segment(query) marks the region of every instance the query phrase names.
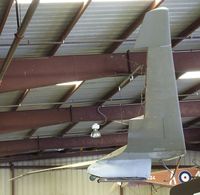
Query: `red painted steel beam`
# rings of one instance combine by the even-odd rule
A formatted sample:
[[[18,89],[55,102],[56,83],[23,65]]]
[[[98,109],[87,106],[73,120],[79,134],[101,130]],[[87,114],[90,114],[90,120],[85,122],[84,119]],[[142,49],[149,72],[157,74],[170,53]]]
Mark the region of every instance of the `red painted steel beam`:
[[[79,107],[69,108],[39,110],[23,111],[12,112],[14,111],[7,112],[0,112],[0,133],[4,133],[28,129],[33,129],[38,128],[44,126],[54,125],[56,124],[70,122],[74,123],[82,121],[101,121],[102,117],[97,110],[98,106],[90,106],[86,107]],[[133,104],[135,105],[112,106],[102,107],[100,111],[107,116],[108,121],[118,120],[125,119],[129,119],[137,116],[143,114],[143,112],[140,104]],[[180,105],[182,117],[196,117],[200,116],[200,101],[188,101],[186,102],[180,102]]]
[[[179,100],[182,100],[191,94],[192,94],[198,91],[199,89],[200,91],[200,82],[195,85],[182,92],[183,93],[180,93],[184,95],[180,96]],[[189,121],[184,123],[183,126],[185,128],[186,128],[190,127],[196,123],[198,123],[200,121],[200,117],[196,117],[198,118],[195,118]]]
[[[125,39],[129,37],[140,25],[142,22],[144,17],[147,12],[156,8],[159,7],[160,4],[164,2],[164,0],[159,0],[157,1],[155,0],[137,17],[138,18],[134,20],[117,38],[118,39]],[[116,42],[111,44],[104,52],[105,53],[111,53],[115,51],[120,45],[123,41],[119,42]]]
[[[6,156],[18,154],[22,153],[33,152],[41,151],[49,149],[64,148],[64,149],[81,148],[105,148],[125,145],[127,141],[127,134],[116,134],[115,136],[111,135],[102,136],[100,139],[95,139],[91,138],[88,136],[78,137],[53,138],[31,139],[18,140],[10,141],[4,141],[0,142],[0,156]]]
[[[21,140],[5,141],[1,141],[0,144],[0,156],[9,156],[18,154],[34,152],[47,150],[50,149],[58,149],[62,148],[66,149],[81,148],[102,148],[115,147],[119,147],[127,144],[127,133],[119,133],[121,134],[116,134],[102,135],[102,137],[97,139],[94,139],[89,136],[75,137],[53,138],[28,139]],[[186,145],[188,137],[185,137],[186,141]],[[186,134],[187,135],[190,139],[190,135]]]
[[[187,137],[186,143],[191,144],[199,143],[200,145],[200,129],[196,128],[185,128],[184,131],[184,135],[186,139]]]
[[[107,154],[115,150],[114,148],[104,148],[102,149],[96,149],[83,151],[61,152],[43,152],[28,154],[23,154],[19,155],[9,156],[2,158],[0,158],[0,163],[15,162],[19,161],[40,160],[47,159],[64,158],[80,157],[98,155],[102,155]],[[41,168],[39,169],[46,168],[46,167],[39,166],[36,168]],[[25,165],[24,167],[20,167],[22,168],[26,168]],[[30,166],[27,168],[31,168]],[[17,167],[19,168],[18,165]],[[56,166],[51,166],[54,167]],[[1,169],[1,165],[0,167]],[[34,168],[33,166],[32,168]]]
[[[175,47],[177,45],[183,40],[197,29],[200,27],[200,17],[198,18],[191,24],[176,36],[179,37],[184,37],[181,39],[176,39],[172,40],[172,47]]]
[[[188,144],[186,145],[187,149],[187,150],[198,151],[200,151],[200,144]]]
[[[72,19],[68,26],[66,28],[62,33],[58,39],[57,38],[57,42],[61,42],[64,41],[69,34],[72,30],[75,25],[83,14],[91,2],[91,0],[87,0],[85,3],[84,1],[75,15]],[[53,46],[48,55],[49,56],[53,56],[56,52],[60,46],[62,44],[57,44]]]
[[[0,87],[0,92],[3,92],[15,90],[22,90],[45,86],[52,85],[59,83],[81,80],[87,80],[105,77],[122,75],[123,74],[129,74],[129,69],[126,54],[102,54],[98,55],[70,56],[64,56],[47,58],[35,59],[14,59],[11,63],[2,83]],[[176,72],[184,72],[188,71],[199,70],[200,58],[200,52],[184,52],[180,53],[174,53],[174,57],[175,67]],[[146,53],[130,53],[131,68],[132,72],[136,67],[135,64],[146,64]],[[1,60],[0,64],[2,64]]]
[[[7,20],[9,14],[13,3],[15,1],[13,0],[9,0],[5,1],[6,3],[6,7],[3,14],[2,18],[0,22],[0,36],[2,32],[5,24]]]

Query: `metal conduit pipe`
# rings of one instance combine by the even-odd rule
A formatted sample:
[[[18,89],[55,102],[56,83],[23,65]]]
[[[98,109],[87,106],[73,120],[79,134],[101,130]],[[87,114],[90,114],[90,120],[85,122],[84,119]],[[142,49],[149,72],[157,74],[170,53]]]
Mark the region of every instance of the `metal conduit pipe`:
[[[15,35],[15,37],[10,48],[4,61],[1,67],[0,72],[0,83],[1,85],[4,76],[13,58],[15,50],[16,50],[19,43],[23,37],[27,27],[28,27],[29,22],[30,22],[33,15],[38,5],[40,0],[32,0],[32,2],[29,7],[26,13],[26,14],[23,19],[22,23],[20,27]]]

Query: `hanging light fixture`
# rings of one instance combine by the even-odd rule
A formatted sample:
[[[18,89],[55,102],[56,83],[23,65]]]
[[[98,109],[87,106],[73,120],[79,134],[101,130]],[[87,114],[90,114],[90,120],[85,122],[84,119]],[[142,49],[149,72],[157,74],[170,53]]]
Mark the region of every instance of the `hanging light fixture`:
[[[90,135],[90,137],[95,138],[100,138],[101,136],[101,134],[99,130],[100,129],[100,125],[98,123],[94,123],[92,126],[92,131]]]

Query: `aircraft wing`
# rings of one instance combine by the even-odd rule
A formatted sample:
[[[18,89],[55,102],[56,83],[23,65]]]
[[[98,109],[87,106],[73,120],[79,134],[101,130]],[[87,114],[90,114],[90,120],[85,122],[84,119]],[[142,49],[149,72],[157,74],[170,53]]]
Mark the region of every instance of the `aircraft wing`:
[[[93,164],[99,160],[108,159],[116,156],[123,152],[125,150],[126,146],[124,146],[106,155],[102,158],[101,159],[88,161],[75,163],[61,166],[50,168],[38,170],[28,172],[15,177],[10,179],[11,180],[15,180],[23,177],[29,175],[45,172],[52,171],[67,169],[73,169],[82,168],[86,168],[90,165]]]
[[[82,168],[86,168],[90,165],[96,162],[98,160],[91,160],[93,161],[88,161],[75,163],[61,166],[50,168],[38,170],[28,172],[15,177],[10,179],[10,181],[13,180],[15,180],[23,177],[29,175],[40,173],[44,172],[53,171],[67,169],[73,169]]]

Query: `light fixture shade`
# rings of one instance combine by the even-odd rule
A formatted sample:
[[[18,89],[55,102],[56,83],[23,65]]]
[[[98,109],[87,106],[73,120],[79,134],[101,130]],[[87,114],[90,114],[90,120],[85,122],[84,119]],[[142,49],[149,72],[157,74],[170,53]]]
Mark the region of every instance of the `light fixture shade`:
[[[99,129],[95,129],[91,132],[90,136],[93,138],[100,138],[101,137],[101,133],[97,130]]]

